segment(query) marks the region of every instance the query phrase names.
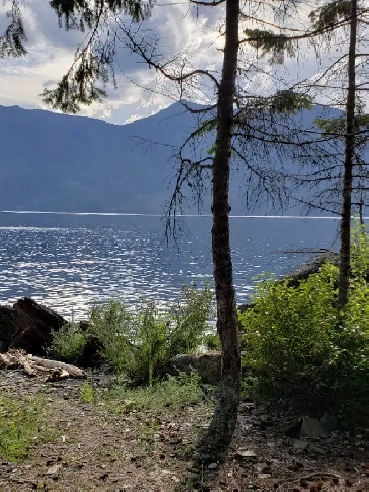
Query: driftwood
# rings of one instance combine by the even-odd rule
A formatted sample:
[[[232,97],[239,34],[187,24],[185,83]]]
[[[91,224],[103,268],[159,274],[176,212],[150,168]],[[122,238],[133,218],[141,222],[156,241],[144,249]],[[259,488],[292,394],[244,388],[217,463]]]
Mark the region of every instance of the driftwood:
[[[76,366],[65,363],[65,362],[42,358],[31,354],[28,354],[21,350],[10,350],[5,353],[0,353],[0,368],[15,368],[22,367],[27,376],[34,377],[41,375],[47,375],[49,381],[62,380],[70,377],[77,378],[81,378],[85,377],[85,373]]]

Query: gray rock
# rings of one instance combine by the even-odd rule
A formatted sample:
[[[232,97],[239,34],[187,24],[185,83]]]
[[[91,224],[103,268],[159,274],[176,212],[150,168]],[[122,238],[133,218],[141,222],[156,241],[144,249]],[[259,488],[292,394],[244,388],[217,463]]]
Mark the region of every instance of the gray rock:
[[[308,442],[300,440],[294,440],[293,444],[293,448],[298,452],[300,452],[306,450],[308,447]]]
[[[318,419],[317,418],[303,417],[302,428],[301,426],[300,436],[302,437],[306,437],[312,439],[320,439],[320,438],[324,433],[324,429],[322,425]]]
[[[257,458],[257,453],[256,455],[255,451],[245,448],[239,448],[236,452],[236,456],[245,459],[253,459]]]
[[[208,384],[216,386],[219,384],[221,373],[221,354],[218,352],[206,352],[208,353],[194,354],[195,355],[188,354],[178,355],[171,359],[165,369],[165,373],[174,376],[178,375],[180,372],[189,373],[194,370],[197,371],[201,380],[204,384]]]
[[[309,448],[310,452],[316,454],[323,455],[327,454],[326,453],[325,449],[319,446],[314,445],[310,445]]]

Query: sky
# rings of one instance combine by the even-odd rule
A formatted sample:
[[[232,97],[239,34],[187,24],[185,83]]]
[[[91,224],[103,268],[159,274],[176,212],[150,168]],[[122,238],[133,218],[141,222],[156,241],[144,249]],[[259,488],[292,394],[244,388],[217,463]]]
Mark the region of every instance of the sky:
[[[73,62],[76,47],[85,38],[82,33],[74,31],[67,32],[59,28],[57,16],[46,0],[24,0],[22,9],[27,39],[26,46],[28,53],[24,58],[18,59],[9,58],[0,60],[0,104],[5,106],[18,105],[25,108],[37,108],[46,109],[39,95],[45,87],[52,88],[54,83],[64,75]],[[108,86],[109,97],[101,104],[97,103],[83,110],[82,114],[101,119],[116,124],[123,124],[156,113],[173,102],[173,88],[165,88],[166,94],[155,94],[153,90],[161,90],[156,83],[157,76],[154,70],[150,70],[138,57],[134,57],[122,46],[119,50],[115,67],[118,89]],[[213,30],[217,23],[216,15],[209,10],[206,15],[197,16],[195,12],[189,12],[187,2],[183,1],[176,5],[155,7],[149,21],[145,23],[145,29],[155,29],[162,40],[162,47],[175,53],[182,51],[186,45],[187,55],[193,65],[217,69],[221,60],[221,55],[217,48],[222,46]],[[0,32],[3,32],[8,22],[6,15],[10,2],[6,5],[0,4]],[[216,13],[221,16],[220,8]],[[144,90],[141,86],[144,86],[150,90]]]
[[[39,95],[45,87],[50,89],[65,74],[73,62],[75,50],[86,34],[74,31],[67,32],[59,28],[57,16],[46,0],[22,0],[22,11],[27,39],[26,47],[29,53],[22,59],[0,59],[0,104],[5,106],[18,105],[24,108],[36,108],[47,109]],[[168,55],[180,53],[179,64],[186,59],[186,66],[190,68],[199,67],[219,73],[221,67],[223,38],[220,34],[224,12],[223,7],[207,8],[189,8],[187,0],[158,0],[150,19],[144,23],[143,28],[155,33],[161,39],[160,50]],[[81,114],[101,119],[114,124],[125,124],[155,113],[167,106],[180,97],[178,90],[174,85],[163,84],[154,70],[147,67],[144,62],[122,45],[118,47],[115,68],[117,87],[108,86],[108,98],[102,102],[83,109]],[[303,77],[312,77],[318,70],[313,51],[302,49],[298,63],[290,60],[283,68],[284,76],[291,81]],[[250,86],[263,90],[276,85],[275,78],[268,74],[251,74],[249,82]],[[205,93],[209,86],[192,87],[195,102],[210,102],[212,93]],[[10,0],[0,3],[0,32],[3,32],[7,24],[6,12],[9,8]],[[302,12],[303,20],[307,18],[308,9]],[[265,19],[265,12],[259,15]]]

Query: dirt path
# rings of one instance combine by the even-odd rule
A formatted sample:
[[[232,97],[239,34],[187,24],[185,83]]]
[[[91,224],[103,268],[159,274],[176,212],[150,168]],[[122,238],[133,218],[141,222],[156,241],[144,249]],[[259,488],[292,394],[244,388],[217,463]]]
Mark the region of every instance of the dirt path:
[[[130,410],[128,402],[123,412],[102,397],[109,380],[103,377],[89,378],[90,383],[101,396],[91,403],[81,402],[80,381],[69,381],[53,384],[27,379],[15,370],[0,373],[0,394],[17,393],[20,398],[33,393],[44,392],[49,426],[54,430],[55,438],[50,442],[40,442],[31,449],[27,459],[19,463],[10,463],[0,460],[0,490],[15,491],[39,489],[56,490],[193,490],[324,490],[369,490],[369,432],[362,430],[353,435],[336,432],[317,442],[312,442],[285,437],[284,430],[294,416],[279,413],[269,408],[255,407],[252,403],[244,402],[240,407],[237,430],[226,461],[221,464],[212,464],[205,470],[193,467],[191,459],[196,439],[209,422],[212,407],[206,402],[165,409],[161,412]],[[189,479],[195,484],[192,488]]]

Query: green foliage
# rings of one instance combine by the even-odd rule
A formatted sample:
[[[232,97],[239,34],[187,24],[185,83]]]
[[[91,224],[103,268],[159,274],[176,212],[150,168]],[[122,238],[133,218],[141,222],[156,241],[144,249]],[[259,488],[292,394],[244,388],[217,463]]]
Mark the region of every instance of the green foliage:
[[[340,139],[344,138],[346,131],[346,116],[344,113],[340,118],[334,119],[318,119],[314,120],[314,124],[324,132],[323,136],[324,135],[331,135],[335,137]],[[356,113],[354,120],[354,126],[357,133],[355,137],[355,145],[358,146],[367,143],[367,137],[366,133],[360,130],[369,130],[369,114],[365,113]]]
[[[45,412],[45,400],[39,395],[34,397],[21,400],[14,397],[10,397],[6,395],[0,395],[0,458],[9,461],[17,461],[26,457],[30,448],[40,440],[46,441],[52,438],[51,434],[45,426],[46,417]]]
[[[310,20],[312,24],[312,28],[317,31],[323,31],[331,29],[337,26],[341,22],[350,18],[351,10],[351,0],[334,0],[311,12],[309,15]]]
[[[82,402],[86,403],[90,403],[94,401],[95,396],[93,387],[86,381],[80,386],[79,390]]]
[[[60,27],[64,26],[65,30],[78,30],[84,32],[87,26],[91,33],[86,44],[79,47],[75,55],[75,62],[54,89],[45,89],[41,95],[44,102],[52,108],[75,114],[79,112],[81,105],[90,105],[95,102],[101,102],[107,95],[104,88],[111,78],[115,88],[114,61],[116,50],[115,36],[105,31],[102,36],[103,25],[110,17],[115,23],[119,15],[129,15],[133,22],[140,22],[150,17],[153,4],[153,0],[106,0],[101,2],[98,9],[95,2],[87,2],[83,0],[51,0],[50,5],[55,11],[58,17]]]
[[[220,339],[218,334],[214,334],[210,333],[204,336],[204,344],[207,350],[210,351],[219,351],[221,347]]]
[[[350,286],[350,298],[343,314],[337,311],[337,289],[338,267],[326,263],[319,273],[310,276],[296,287],[289,287],[286,281],[277,283],[266,280],[260,283],[254,300],[255,307],[239,315],[245,332],[243,342],[245,351],[244,366],[246,377],[246,390],[256,398],[286,397],[294,399],[302,406],[313,405],[315,409],[320,408],[340,410],[347,415],[365,419],[369,409],[369,288],[366,277],[369,264],[369,240],[363,228],[354,227],[352,244],[352,276]]]
[[[78,325],[73,323],[69,323],[61,327],[61,329],[57,331],[53,331],[52,343],[48,349],[48,353],[50,356],[54,356],[68,363],[78,363],[80,357],[86,344],[88,335],[79,329]]]
[[[282,113],[292,114],[299,110],[304,109],[311,109],[313,104],[312,98],[303,94],[300,94],[291,90],[283,90],[277,92],[272,98],[272,104],[275,110]]]
[[[108,303],[94,306],[90,313],[90,320],[86,332],[81,332],[76,325],[68,325],[59,332],[53,333],[53,340],[50,351],[55,358],[59,357],[71,363],[78,361],[82,355],[90,337],[97,341],[101,347],[101,356],[112,368],[116,374],[125,374],[134,384],[153,384],[154,378],[162,374],[168,361],[173,357],[181,353],[190,353],[196,351],[203,342],[209,320],[213,318],[213,296],[208,286],[202,290],[194,287],[183,287],[179,301],[162,313],[154,302],[145,301],[140,303],[135,309],[129,309],[122,301],[112,301]]]
[[[284,62],[285,52],[292,58],[295,54],[296,50],[292,42],[287,35],[277,34],[269,30],[251,29],[246,29],[245,32],[249,39],[249,44],[260,52],[262,58],[263,57],[270,55],[270,63],[279,64],[283,64]]]
[[[24,46],[26,39],[23,22],[20,9],[19,1],[13,0],[11,4],[11,8],[7,15],[11,20],[5,30],[0,36],[0,58],[12,57],[17,58],[21,57],[27,54],[27,52]]]
[[[111,389],[106,397],[108,407],[115,413],[126,413],[133,409],[146,411],[161,412],[168,408],[177,409],[184,405],[189,405],[198,403],[202,400],[203,394],[200,385],[200,379],[197,373],[194,372],[190,374],[183,373],[176,377],[169,377],[165,380],[154,384],[150,387],[139,387],[134,389],[130,389],[124,386],[116,386]]]

